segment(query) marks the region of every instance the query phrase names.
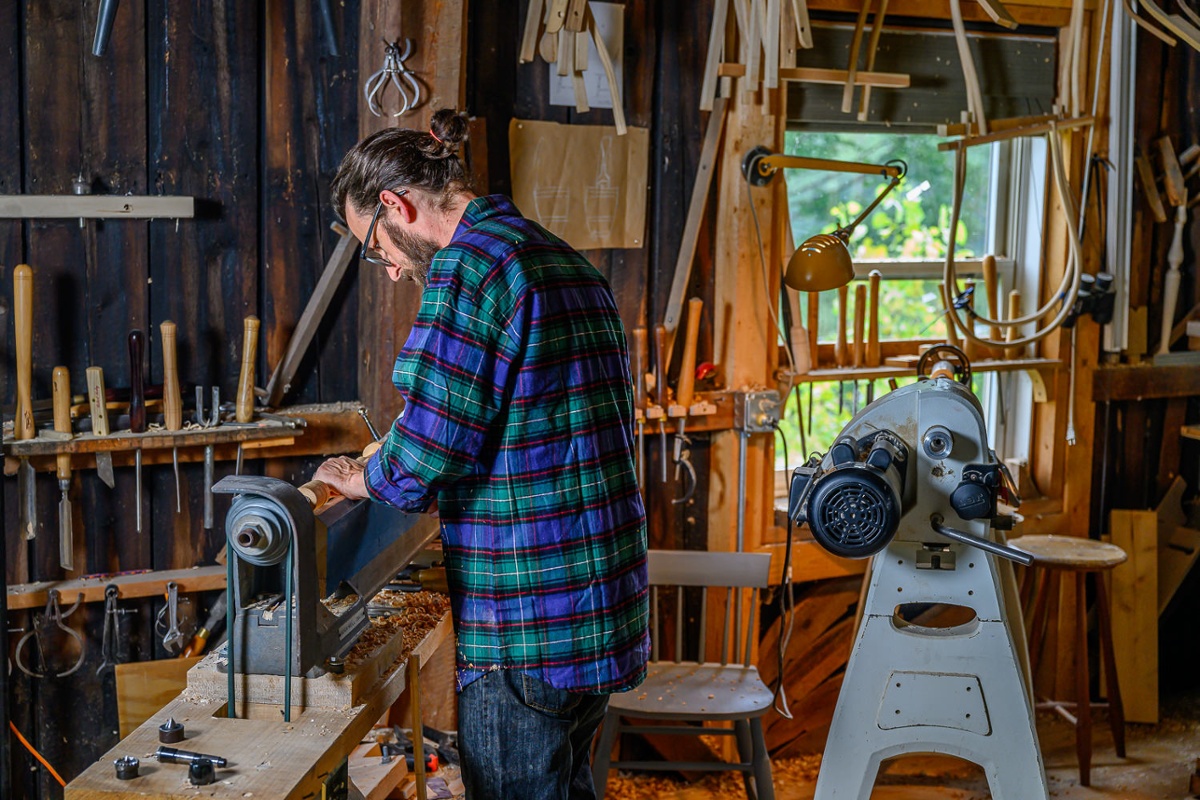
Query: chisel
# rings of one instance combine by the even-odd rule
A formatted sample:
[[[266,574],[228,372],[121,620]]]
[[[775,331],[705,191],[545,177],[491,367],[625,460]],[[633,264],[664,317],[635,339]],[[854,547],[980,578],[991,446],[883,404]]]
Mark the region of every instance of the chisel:
[[[236,422],[247,423],[252,421],[254,413],[254,390],[257,341],[260,323],[257,317],[250,315],[245,318],[242,357],[235,407]]]
[[[648,359],[648,331],[643,325],[633,329],[633,372],[632,376],[637,431],[635,456],[638,485],[644,487],[645,483],[644,478],[645,469],[644,438],[646,398],[645,381],[646,363]]]
[[[105,397],[105,388],[102,368],[93,366],[86,369],[90,415],[93,435],[97,437],[108,437],[110,433]],[[111,490],[115,485],[112,456],[110,451],[97,451],[95,455],[98,476]]]
[[[666,378],[666,330],[664,325],[658,324],[653,328],[656,362],[655,366],[656,390],[658,402],[662,409],[664,415],[659,418],[660,453],[661,469],[661,482],[666,483],[668,479],[667,464],[667,437],[665,423],[665,414],[669,405]]]
[[[74,571],[73,551],[72,508],[69,495],[71,480],[71,453],[65,452],[56,455],[56,472],[61,495],[59,507],[59,528],[60,566],[65,570]],[[68,369],[64,366],[56,366],[52,373],[52,387],[54,428],[56,432],[71,435],[72,431],[70,416],[70,386]]]
[[[182,429],[182,403],[177,371],[176,344],[176,324],[170,320],[165,320],[159,325],[162,339],[163,370],[164,426],[167,431],[176,432]],[[179,475],[178,447],[173,443],[172,452],[177,505],[177,513],[181,512],[181,495]]]
[[[143,369],[143,359],[144,337],[141,330],[130,331],[128,342],[130,363],[131,389],[129,411],[131,433],[144,433],[146,429],[146,412],[144,398]],[[140,534],[142,530],[142,451],[140,445],[135,451],[135,475],[136,531]]]
[[[23,263],[13,269],[14,287],[14,310],[17,377],[16,417],[14,423],[14,440],[34,439],[36,435],[33,417],[31,392],[32,376],[32,322],[33,280],[32,269]],[[18,491],[20,495],[19,526],[26,540],[33,539],[37,529],[37,510],[35,490],[35,472],[27,457],[21,457],[18,471]]]

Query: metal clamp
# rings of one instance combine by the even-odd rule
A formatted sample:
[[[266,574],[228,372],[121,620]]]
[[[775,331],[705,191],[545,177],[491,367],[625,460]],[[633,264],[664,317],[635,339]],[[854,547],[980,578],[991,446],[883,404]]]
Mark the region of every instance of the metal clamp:
[[[690,460],[690,439],[685,435],[677,434],[675,438],[674,461],[676,468],[676,481],[683,477],[684,491],[681,496],[672,499],[672,505],[682,505],[691,500],[695,492],[697,482],[695,469]]]
[[[31,639],[36,637],[40,656],[44,651],[40,634],[44,627],[49,634],[51,628],[57,628],[79,643],[79,653],[75,663],[67,670],[54,674],[55,677],[66,677],[78,670],[83,664],[86,647],[85,642],[78,632],[63,623],[63,619],[71,615],[83,602],[83,592],[79,593],[77,601],[64,613],[59,606],[59,590],[52,589],[48,592],[48,601],[42,616],[36,615],[31,629],[24,634],[18,642],[15,654],[16,665],[25,674],[34,678],[48,677],[51,673],[39,673],[32,670],[25,664],[24,655],[25,647]]]

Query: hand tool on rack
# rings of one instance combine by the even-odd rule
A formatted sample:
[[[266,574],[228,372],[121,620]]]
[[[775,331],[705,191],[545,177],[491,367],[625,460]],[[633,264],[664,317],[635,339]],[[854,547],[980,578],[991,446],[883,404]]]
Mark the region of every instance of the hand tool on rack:
[[[14,422],[14,439],[19,441],[36,438],[36,431],[33,418],[31,391],[32,379],[32,324],[33,276],[31,267],[22,263],[13,269],[15,338],[17,370],[16,381],[16,414]],[[19,516],[19,527],[26,540],[33,539],[36,534],[37,522],[37,507],[35,491],[35,472],[27,457],[21,457],[18,469],[18,491],[20,495]]]
[[[204,650],[213,630],[224,621],[227,611],[228,591],[222,591],[209,610],[209,614],[203,626],[197,631],[189,645],[180,653],[180,659],[201,654]]]
[[[146,415],[144,395],[143,368],[144,337],[141,330],[130,331],[128,342],[130,365],[130,396],[129,413],[131,433],[142,433],[146,431]],[[142,531],[142,453],[140,445],[135,451],[135,465],[136,531],[139,535]]]
[[[1000,310],[998,304],[999,283],[996,259],[990,254],[983,257],[982,266],[988,309],[988,315],[993,319],[1000,319]],[[994,341],[1002,341],[1004,337],[1001,327],[997,325],[992,325],[990,338]]]
[[[635,454],[637,479],[639,487],[645,487],[645,470],[644,437],[646,402],[645,375],[648,356],[648,331],[643,325],[633,329],[633,365],[632,376],[637,434],[637,441]]]
[[[181,631],[178,607],[179,603],[179,585],[174,581],[170,581],[167,585],[166,604],[159,612],[155,630],[162,635],[162,646],[170,655],[174,655],[182,650],[184,643],[190,640],[190,636]]]
[[[255,363],[260,322],[255,315],[245,317],[244,326],[242,357],[235,407],[235,420],[239,423],[248,423],[254,418],[254,403]],[[243,456],[243,445],[238,443],[235,473],[240,475]]]
[[[14,655],[14,660],[18,668],[25,674],[34,678],[43,678],[52,674],[56,677],[65,677],[75,672],[83,664],[86,648],[86,644],[80,634],[62,621],[68,617],[82,604],[84,594],[80,593],[76,601],[66,612],[62,611],[59,602],[60,592],[56,589],[50,589],[45,610],[42,614],[35,614],[32,626],[19,640]],[[41,673],[33,672],[25,662],[24,651],[29,641],[36,638],[37,647],[43,668],[48,665],[48,653],[61,652],[61,647],[48,647],[49,642],[43,642],[43,635],[47,635],[56,632],[61,632],[78,644],[79,650],[75,664],[68,669],[56,673],[50,672]]]
[[[868,330],[865,362],[865,366],[877,367],[882,364],[879,323],[879,302],[882,274],[879,270],[873,270],[869,273],[868,296]]]
[[[213,517],[213,506],[212,489],[214,478],[214,466],[215,456],[214,445],[210,443],[205,445],[204,458],[204,482],[203,527],[207,530],[211,530],[214,524]],[[207,416],[203,410],[203,387],[197,385],[195,389],[196,397],[196,423],[206,428],[215,427],[219,422],[220,394],[218,385],[211,388],[212,398],[210,412]]]
[[[687,415],[693,401],[697,343],[703,302],[700,297],[691,297],[689,301],[687,325],[676,395],[677,404],[682,410],[678,420],[678,427],[675,439],[674,457],[677,481],[681,471],[686,473],[687,479],[683,495],[673,500],[673,504],[681,504],[690,499],[695,490],[696,480],[695,470],[690,461],[689,441],[685,435]]]
[[[97,676],[107,669],[110,669],[120,662],[120,654],[117,647],[120,636],[120,617],[129,614],[135,614],[136,610],[119,608],[117,604],[119,597],[119,588],[114,584],[110,584],[105,589],[105,604],[102,640],[102,660],[96,671]]]
[[[88,401],[93,435],[99,437],[108,437],[110,433],[105,396],[105,388],[102,368],[95,366],[86,368],[86,374],[88,389]],[[116,485],[113,470],[112,454],[108,451],[99,451],[95,454],[98,477],[111,489]]]
[[[838,313],[835,346],[835,363],[840,368],[844,368],[850,365],[850,355],[847,343],[848,286],[838,287]],[[844,381],[838,381],[838,414],[843,413],[844,403]]]
[[[864,366],[866,353],[865,330],[865,321],[867,297],[867,288],[865,284],[859,283],[855,288],[854,320],[852,360],[852,366],[856,369]],[[858,411],[860,399],[859,390],[859,382],[856,377],[853,383],[853,404],[854,414]]]
[[[175,322],[166,319],[159,325],[162,339],[163,372],[164,428],[173,433],[182,429],[182,402],[177,370],[176,339],[177,334]],[[181,494],[179,472],[178,447],[173,442],[172,453],[177,505],[177,513],[181,512]]]
[[[67,571],[74,570],[73,553],[72,507],[69,494],[71,482],[71,453],[65,452],[56,455],[56,474],[61,494],[59,509],[59,532],[60,566]],[[54,405],[54,430],[71,437],[72,429],[70,418],[70,386],[68,369],[64,366],[56,366],[52,373],[52,394]]]
[[[656,362],[655,367],[655,388],[659,405],[663,414],[658,417],[660,446],[661,482],[666,483],[668,479],[667,466],[667,437],[665,423],[665,414],[669,404],[668,389],[666,379],[666,330],[663,324],[654,325],[654,338]]]

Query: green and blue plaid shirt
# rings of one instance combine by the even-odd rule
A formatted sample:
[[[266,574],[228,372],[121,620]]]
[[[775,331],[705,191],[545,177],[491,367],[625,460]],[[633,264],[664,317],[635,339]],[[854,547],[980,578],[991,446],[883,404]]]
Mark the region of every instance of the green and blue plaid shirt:
[[[522,215],[507,197],[491,196],[471,200],[450,244],[435,255],[411,336],[396,360],[392,382],[406,397],[406,408],[365,470],[370,496],[413,513],[437,500],[457,639],[458,679],[460,690],[486,670],[514,668],[562,689],[602,693],[628,689],[641,682],[649,652],[645,514],[633,466],[633,409],[626,338],[612,292],[602,275],[577,251]]]

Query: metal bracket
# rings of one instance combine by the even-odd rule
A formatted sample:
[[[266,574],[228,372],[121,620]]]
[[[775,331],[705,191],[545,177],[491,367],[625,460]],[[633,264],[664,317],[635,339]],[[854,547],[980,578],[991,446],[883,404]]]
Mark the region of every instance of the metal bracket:
[[[775,390],[735,392],[734,417],[734,429],[750,433],[769,433],[775,430],[780,420],[781,404],[780,394]]]

